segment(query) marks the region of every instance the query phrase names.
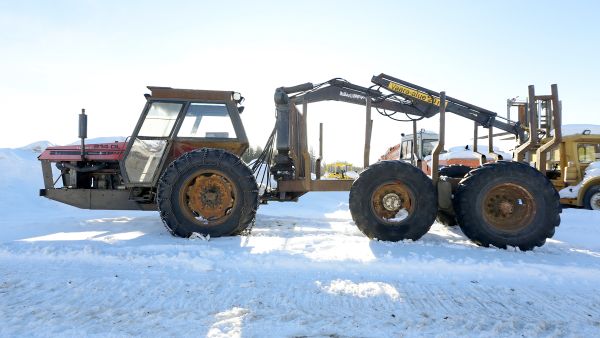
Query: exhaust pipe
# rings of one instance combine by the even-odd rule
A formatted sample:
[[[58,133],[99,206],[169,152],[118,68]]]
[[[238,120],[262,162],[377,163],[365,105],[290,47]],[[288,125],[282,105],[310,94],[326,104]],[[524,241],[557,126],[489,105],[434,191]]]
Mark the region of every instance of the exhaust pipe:
[[[81,114],[79,114],[79,137],[81,140],[81,159],[85,161],[85,138],[87,138],[87,116],[85,113],[85,109],[82,109]]]

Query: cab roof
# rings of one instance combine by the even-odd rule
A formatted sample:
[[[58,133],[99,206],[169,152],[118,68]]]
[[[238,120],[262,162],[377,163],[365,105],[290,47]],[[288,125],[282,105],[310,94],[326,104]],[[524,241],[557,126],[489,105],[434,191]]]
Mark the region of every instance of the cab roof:
[[[194,100],[198,99],[203,100],[228,101],[232,100],[233,91],[198,90],[194,89],[180,89],[168,87],[149,86],[147,87],[151,92],[151,96],[148,98],[157,99],[173,99]]]

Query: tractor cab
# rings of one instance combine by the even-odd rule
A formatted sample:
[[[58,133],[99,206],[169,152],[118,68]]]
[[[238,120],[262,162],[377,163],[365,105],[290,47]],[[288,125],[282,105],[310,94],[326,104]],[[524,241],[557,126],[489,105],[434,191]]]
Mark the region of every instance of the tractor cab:
[[[120,163],[126,186],[155,186],[159,176],[165,166],[183,154],[198,148],[217,148],[226,150],[239,156],[248,148],[248,141],[239,115],[244,108],[240,105],[244,99],[239,93],[226,91],[215,91],[176,89],[164,87],[148,87],[151,91],[151,95],[146,95],[147,103],[130,138],[123,158]]]
[[[80,131],[81,145],[49,147],[38,157],[41,162],[44,179],[44,188],[39,195],[81,208],[94,209],[113,209],[122,210],[133,209],[156,210],[156,188],[161,175],[169,164],[184,154],[199,149],[220,149],[239,156],[248,148],[248,141],[240,117],[243,98],[239,93],[231,91],[177,89],[166,87],[148,87],[152,93],[145,95],[147,101],[137,124],[131,136],[124,142],[96,144],[84,144],[87,133],[87,116],[84,111],[80,116]],[[55,179],[52,164],[60,171],[60,176]],[[58,181],[62,178],[62,186],[57,186]]]

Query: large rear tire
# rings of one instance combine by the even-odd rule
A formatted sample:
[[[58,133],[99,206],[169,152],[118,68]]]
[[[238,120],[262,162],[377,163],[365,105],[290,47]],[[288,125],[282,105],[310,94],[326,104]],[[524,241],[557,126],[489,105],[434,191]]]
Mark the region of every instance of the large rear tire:
[[[350,191],[349,206],[353,219],[358,228],[368,237],[386,241],[397,241],[407,239],[417,240],[428,232],[435,219],[437,208],[437,195],[431,180],[421,171],[409,164],[399,161],[381,161],[368,167],[353,184]]]
[[[194,232],[215,237],[239,234],[254,220],[258,204],[258,188],[254,177],[251,171],[239,157],[221,149],[212,149],[204,148],[184,154],[169,165],[162,174],[158,184],[157,193],[157,200],[161,218],[163,222],[172,235],[188,238]]]
[[[459,225],[466,236],[479,245],[486,246],[492,245],[501,248],[509,246],[518,247],[522,250],[530,250],[537,246],[542,246],[548,238],[553,236],[555,229],[560,223],[561,206],[558,194],[551,183],[543,174],[526,164],[515,162],[499,161],[495,163],[490,163],[471,171],[460,183],[454,195],[454,207]]]

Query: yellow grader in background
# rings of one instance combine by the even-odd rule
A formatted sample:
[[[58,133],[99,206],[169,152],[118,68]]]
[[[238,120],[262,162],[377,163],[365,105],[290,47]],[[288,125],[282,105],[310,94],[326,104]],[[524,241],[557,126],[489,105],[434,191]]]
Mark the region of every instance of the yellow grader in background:
[[[525,128],[538,137],[531,140],[530,149],[554,149],[544,154],[531,152],[531,156],[525,158],[525,160],[536,164],[545,175],[549,178],[556,189],[560,191],[561,204],[600,210],[600,166],[597,170],[593,167],[600,165],[600,163],[593,164],[600,161],[600,126],[583,124],[575,125],[563,125],[555,131],[553,125],[561,122],[555,121],[547,98],[543,97],[544,99],[536,101],[534,106],[530,108],[529,102],[518,102],[514,99],[508,101],[507,109],[509,113],[511,108],[516,107],[518,111],[519,121]],[[532,109],[537,114],[527,114],[528,109]]]
[[[311,191],[349,191],[349,208],[355,224],[367,237],[386,241],[417,240],[428,232],[440,210],[453,214],[466,236],[479,245],[505,248],[511,245],[525,251],[543,245],[559,225],[561,209],[557,192],[544,173],[521,161],[533,152],[542,158],[558,144],[556,138],[536,148],[532,139],[538,140],[537,130],[524,130],[520,123],[507,120],[488,110],[385,74],[371,77],[372,87],[366,88],[337,78],[315,85],[307,83],[291,87],[280,87],[275,90],[276,123],[263,152],[250,168],[239,157],[249,145],[239,116],[243,99],[239,93],[226,91],[185,90],[150,86],[152,93],[128,142],[97,145],[84,145],[86,118],[80,120],[81,146],[50,147],[40,155],[45,187],[39,192],[42,196],[82,208],[158,210],[163,223],[173,235],[185,237],[198,233],[215,237],[239,234],[252,224],[259,204],[271,201],[294,201]],[[364,170],[356,180],[320,180],[320,164],[313,180],[307,137],[308,104],[329,100],[361,105],[366,108],[365,123]],[[518,162],[503,161],[496,155],[496,163],[486,163],[460,178],[439,175],[439,155],[444,148],[446,111],[473,120],[476,127],[497,128],[516,136],[521,144],[516,151]],[[431,178],[421,171],[418,157],[411,163],[397,160],[369,163],[373,109],[392,120],[412,122],[416,138],[416,121],[439,115],[439,142],[432,152]],[[560,108],[556,86],[552,86],[552,95],[532,97],[548,100],[556,122],[560,122]],[[63,186],[56,188],[51,166],[52,162],[59,168]]]
[[[325,167],[326,172],[324,177],[330,179],[352,179],[357,178],[351,175],[347,174],[352,171],[353,167],[351,163],[345,162],[333,162],[335,163],[326,164]]]
[[[586,208],[593,210],[600,210],[600,126],[580,125],[567,125],[563,128],[563,135],[559,147],[549,154],[547,175],[560,194],[562,204]]]

